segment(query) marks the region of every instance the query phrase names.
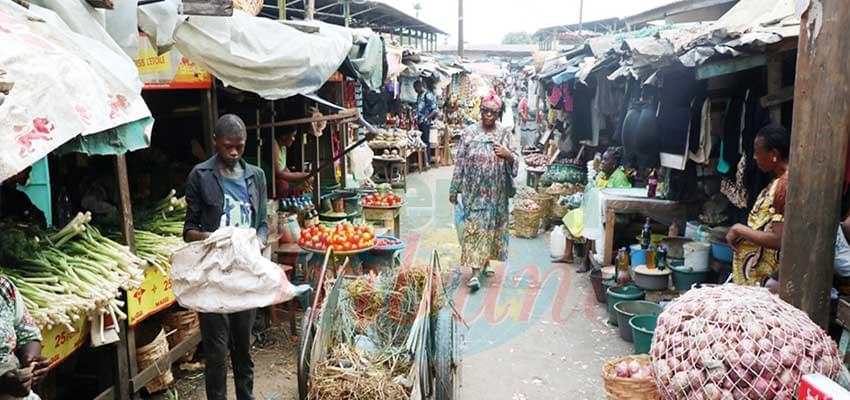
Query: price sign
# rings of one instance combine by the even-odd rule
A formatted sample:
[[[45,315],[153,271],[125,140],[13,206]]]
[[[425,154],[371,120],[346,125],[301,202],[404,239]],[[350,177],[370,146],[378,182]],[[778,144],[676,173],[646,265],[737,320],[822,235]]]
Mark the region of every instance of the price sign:
[[[165,274],[156,267],[148,267],[145,271],[145,278],[141,285],[138,289],[128,291],[127,302],[128,300],[128,323],[132,327],[151,315],[171,306],[176,300],[171,287],[171,280],[169,271],[166,268]]]
[[[42,355],[50,360],[51,364],[51,369],[63,361],[83,345],[88,335],[87,322],[87,318],[82,317],[72,325],[73,331],[63,325],[54,326],[52,329],[41,330],[42,340]]]

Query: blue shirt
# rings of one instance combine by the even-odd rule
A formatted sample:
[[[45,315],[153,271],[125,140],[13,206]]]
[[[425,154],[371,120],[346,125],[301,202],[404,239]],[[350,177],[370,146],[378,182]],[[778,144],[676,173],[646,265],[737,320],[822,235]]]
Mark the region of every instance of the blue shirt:
[[[431,120],[425,122],[425,117],[434,112],[438,110],[437,106],[436,97],[431,91],[426,90],[418,96],[417,103],[417,117],[419,124],[425,124],[429,126],[433,123]]]
[[[222,176],[223,195],[224,195],[221,226],[230,226],[234,227],[247,228],[252,226],[252,209],[246,181],[243,174],[237,177]]]

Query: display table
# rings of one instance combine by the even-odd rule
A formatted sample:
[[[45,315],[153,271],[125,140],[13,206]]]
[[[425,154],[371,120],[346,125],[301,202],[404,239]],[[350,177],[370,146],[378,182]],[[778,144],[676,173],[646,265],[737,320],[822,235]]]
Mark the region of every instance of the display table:
[[[586,193],[587,200],[582,207],[586,207],[585,216],[585,237],[592,240],[601,241],[603,245],[603,265],[612,265],[615,226],[617,214],[640,214],[657,220],[674,221],[685,221],[687,216],[686,205],[673,201],[646,198],[646,188],[631,188],[629,189],[592,189]]]
[[[392,229],[395,238],[400,238],[400,207],[396,208],[370,208],[364,206],[362,214],[363,218],[366,222],[380,222],[385,229]]]
[[[402,188],[406,193],[406,186],[407,164],[406,159],[402,157],[393,157],[373,156],[373,166],[376,171],[380,170],[384,171],[384,180],[376,179],[374,183],[389,183],[394,188]],[[394,181],[392,177],[394,171],[398,172],[399,178]]]

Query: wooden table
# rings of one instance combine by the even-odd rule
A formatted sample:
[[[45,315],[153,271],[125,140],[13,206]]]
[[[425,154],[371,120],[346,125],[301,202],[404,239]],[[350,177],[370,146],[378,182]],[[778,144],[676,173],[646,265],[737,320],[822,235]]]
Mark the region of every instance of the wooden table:
[[[605,247],[603,255],[605,265],[612,265],[615,227],[616,223],[616,214],[638,214],[650,216],[656,216],[660,215],[672,217],[673,220],[685,221],[687,216],[687,211],[685,205],[672,201],[646,198],[611,195],[606,194],[604,190],[602,193],[605,199]]]
[[[387,229],[391,228],[393,231],[394,238],[400,238],[400,207],[396,208],[373,208],[363,207],[363,219],[368,222],[379,222]]]
[[[382,167],[383,171],[384,171],[385,181],[381,180],[376,180],[376,183],[380,183],[385,182],[390,184],[395,188],[402,188],[406,193],[406,188],[407,162],[405,158],[401,157],[393,157],[373,156],[373,165],[376,171]],[[397,182],[393,184],[392,173],[394,167],[398,169],[399,176],[400,176]]]

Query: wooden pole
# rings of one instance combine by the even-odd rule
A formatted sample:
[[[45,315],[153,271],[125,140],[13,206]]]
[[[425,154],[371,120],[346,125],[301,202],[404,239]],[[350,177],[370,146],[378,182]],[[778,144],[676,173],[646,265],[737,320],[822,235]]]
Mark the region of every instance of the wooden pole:
[[[463,4],[463,0],[458,0],[458,56],[463,59],[464,55],[464,18],[463,14],[464,10]]]
[[[286,10],[287,6],[286,4],[287,0],[278,0],[278,19],[281,20],[286,20]]]
[[[823,6],[806,10],[801,18],[793,119],[793,131],[780,270],[780,295],[784,300],[806,312],[820,326],[827,327],[829,323],[830,305],[830,290],[832,285],[834,249],[840,206],[850,125],[850,63],[850,43],[846,39],[846,30],[850,22],[850,2],[842,1],[815,2]]]
[[[345,0],[344,5],[344,25],[345,27],[349,27],[351,22],[352,17],[351,16],[351,7],[350,9],[351,4],[349,0]]]
[[[136,369],[135,347],[130,348],[129,343],[135,344],[134,337],[127,338],[134,333],[128,331],[128,325],[126,320],[120,322],[116,321],[119,327],[119,341],[113,345],[116,352],[115,366],[116,370],[116,382],[114,394],[115,398],[119,400],[128,399],[133,397],[130,380]],[[119,199],[119,210],[121,217],[121,230],[124,243],[129,247],[131,252],[135,253],[135,243],[134,228],[126,158],[123,153],[115,157],[115,169]],[[122,292],[126,303],[127,299],[126,292]]]

